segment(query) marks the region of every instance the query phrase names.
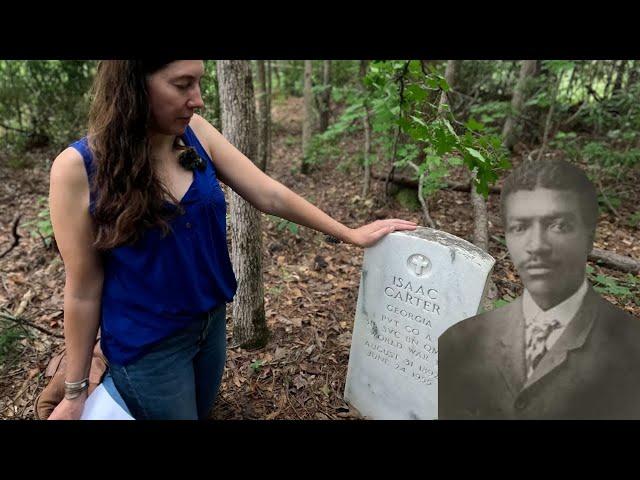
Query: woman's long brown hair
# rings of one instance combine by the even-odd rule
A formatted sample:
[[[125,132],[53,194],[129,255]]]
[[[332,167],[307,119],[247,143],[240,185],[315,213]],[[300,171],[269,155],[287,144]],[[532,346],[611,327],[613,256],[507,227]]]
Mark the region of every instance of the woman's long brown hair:
[[[135,243],[148,228],[160,227],[164,236],[170,232],[169,219],[177,212],[166,208],[166,197],[178,204],[177,200],[159,180],[154,171],[147,131],[150,113],[146,84],[146,76],[164,67],[171,61],[118,60],[100,61],[92,89],[92,100],[89,115],[88,136],[90,148],[93,154],[95,169],[91,185],[95,200],[94,218],[96,225],[96,238],[93,246],[100,250],[107,250],[121,245]]]

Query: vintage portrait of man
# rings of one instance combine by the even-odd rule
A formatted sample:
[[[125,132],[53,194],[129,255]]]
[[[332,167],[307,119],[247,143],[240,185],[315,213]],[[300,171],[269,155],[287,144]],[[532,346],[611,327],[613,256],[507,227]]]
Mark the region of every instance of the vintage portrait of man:
[[[586,277],[587,256],[593,245],[598,214],[597,192],[581,169],[563,160],[526,161],[506,178],[501,195],[501,204],[507,248],[524,286],[524,294],[506,306],[464,320],[449,328],[439,339],[439,380],[438,407],[439,419],[640,419],[640,320],[615,306],[595,292]]]

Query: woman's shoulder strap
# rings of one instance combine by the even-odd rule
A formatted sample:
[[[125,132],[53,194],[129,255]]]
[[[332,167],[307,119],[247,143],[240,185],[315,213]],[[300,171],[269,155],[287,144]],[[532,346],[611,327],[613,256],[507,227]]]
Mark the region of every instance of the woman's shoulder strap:
[[[94,170],[92,160],[93,160],[93,156],[89,147],[87,136],[70,144],[69,146],[77,150],[82,156],[86,171],[90,179],[93,174]]]

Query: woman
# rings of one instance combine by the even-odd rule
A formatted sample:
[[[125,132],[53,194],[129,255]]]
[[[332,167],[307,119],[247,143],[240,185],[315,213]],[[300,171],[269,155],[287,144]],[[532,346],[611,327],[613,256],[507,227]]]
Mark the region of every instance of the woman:
[[[101,345],[117,388],[136,419],[205,419],[219,387],[225,360],[225,303],[232,300],[236,285],[227,250],[225,220],[226,206],[217,178],[260,210],[317,230],[364,248],[373,244],[390,231],[415,229],[415,223],[396,219],[375,222],[356,229],[345,227],[261,171],[195,111],[204,106],[199,85],[205,69],[202,61],[102,61],[98,66],[89,118],[88,136],[63,151],[52,164],[50,187],[50,208],[55,237],[65,265],[64,324],[68,360],[65,399],[56,407],[49,419],[79,419],[86,397],[86,379],[97,329],[101,326]]]

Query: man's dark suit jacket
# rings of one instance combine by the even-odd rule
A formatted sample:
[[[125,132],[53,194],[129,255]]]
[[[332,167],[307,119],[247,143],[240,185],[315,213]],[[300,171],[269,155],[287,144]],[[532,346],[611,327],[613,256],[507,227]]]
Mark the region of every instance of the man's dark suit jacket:
[[[581,307],[552,347],[544,356],[528,381],[525,375],[524,323],[521,297],[501,308],[467,319],[452,326],[439,338],[438,381],[439,419],[640,419],[640,320],[612,305],[589,287]]]

